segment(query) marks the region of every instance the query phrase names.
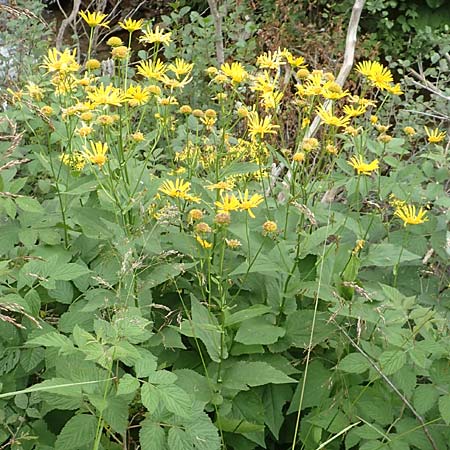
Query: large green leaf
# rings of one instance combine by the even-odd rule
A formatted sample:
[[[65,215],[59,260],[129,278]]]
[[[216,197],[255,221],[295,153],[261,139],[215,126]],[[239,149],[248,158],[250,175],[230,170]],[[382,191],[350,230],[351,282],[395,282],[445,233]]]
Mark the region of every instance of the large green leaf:
[[[446,394],[446,395],[441,396],[438,401],[439,411],[443,419],[447,425],[450,425],[450,394]]]
[[[85,414],[80,414],[71,418],[65,425],[58,436],[56,441],[55,450],[78,450],[84,446],[93,444],[95,438],[97,427],[97,418],[91,415]]]
[[[297,381],[265,362],[249,362],[241,361],[232,364],[231,366],[224,371],[223,380],[223,385],[229,389],[242,390],[248,390],[249,387],[266,385],[270,383],[277,384],[292,383]]]
[[[272,309],[268,306],[257,304],[250,307],[236,312],[232,314],[225,318],[225,326],[231,326],[252,318],[260,316],[269,313]]]
[[[141,428],[139,434],[140,445],[142,450],[163,450],[167,449],[166,442],[166,434],[163,428],[159,424],[154,422],[151,418],[147,418],[141,422]]]
[[[193,411],[191,409],[192,405],[192,401],[190,397],[184,390],[179,387],[175,385],[158,385],[157,389],[159,396],[162,402],[167,409],[169,411],[177,415],[184,417],[189,417]]]
[[[185,431],[180,428],[173,427],[169,429],[168,436],[168,446],[170,450],[193,450],[193,444],[191,438]]]
[[[221,350],[222,343],[221,340],[221,330],[217,320],[214,315],[193,296],[191,296],[192,318],[191,320],[187,320],[182,323],[181,332],[186,335],[199,339],[204,343],[208,353],[212,360],[216,362],[220,362],[223,359],[227,358],[228,354],[227,348],[225,347]]]
[[[235,336],[235,341],[248,345],[252,345],[256,344],[267,345],[275,343],[279,338],[285,336],[285,331],[283,328],[272,325],[262,317],[256,317],[242,322]]]
[[[371,367],[369,361],[362,354],[358,353],[351,353],[347,355],[338,363],[337,368],[345,372],[359,374],[363,373]]]
[[[379,358],[379,363],[381,369],[385,375],[391,375],[401,369],[405,364],[407,359],[405,351],[399,350],[394,350],[392,351],[386,351],[381,354]]]
[[[393,266],[399,263],[418,260],[422,257],[421,256],[413,253],[399,246],[388,243],[384,243],[380,244],[374,244],[370,246],[367,256],[363,257],[361,267],[375,266],[382,267]]]

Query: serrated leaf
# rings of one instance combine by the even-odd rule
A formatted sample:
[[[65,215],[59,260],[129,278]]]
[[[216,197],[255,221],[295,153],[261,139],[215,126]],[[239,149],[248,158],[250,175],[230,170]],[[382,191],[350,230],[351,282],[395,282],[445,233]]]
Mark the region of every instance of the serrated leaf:
[[[221,330],[215,316],[193,296],[191,296],[192,320],[183,322],[181,328],[181,332],[186,335],[199,339],[204,343],[210,357],[213,361],[218,362],[222,359],[226,359],[228,355],[227,348],[224,347],[221,355]]]
[[[228,316],[225,320],[225,325],[226,327],[234,325],[249,319],[263,315],[270,312],[271,310],[270,306],[260,305],[254,305],[248,308],[234,313]]]
[[[450,425],[450,394],[446,394],[448,395],[441,396],[439,399],[438,405],[439,407],[439,411],[443,419],[447,425]]]
[[[168,446],[170,450],[193,450],[193,444],[189,435],[185,431],[180,428],[173,427],[169,429],[168,436]]]
[[[91,272],[88,268],[75,263],[68,263],[59,265],[56,269],[52,271],[51,276],[54,280],[69,281],[74,280],[79,277],[90,273]]]
[[[29,197],[19,197],[15,200],[17,205],[21,209],[26,212],[40,214],[44,214],[45,210],[44,209],[36,199]]]
[[[105,420],[111,427],[114,431],[122,435],[125,435],[128,425],[128,401],[123,398],[119,397],[109,397],[107,403],[107,407],[103,412],[103,416]]]
[[[338,369],[348,373],[354,373],[359,374],[363,373],[371,367],[370,363],[368,361],[362,354],[358,353],[351,353],[347,355],[338,363],[337,367]]]
[[[148,383],[144,383],[141,388],[141,399],[142,403],[147,409],[150,413],[154,413],[158,407],[160,400],[160,396],[158,391],[156,387]]]
[[[200,407],[194,409],[193,413],[189,418],[185,419],[184,424],[186,428],[186,432],[191,436],[191,440],[194,444],[196,450],[221,450],[221,441],[218,430],[209,417]]]
[[[374,244],[370,246],[367,256],[362,258],[362,267],[374,266],[385,267],[393,266],[399,263],[404,262],[417,260],[421,258],[421,256],[413,253],[399,246],[388,243],[383,243],[381,244]]]
[[[381,369],[385,375],[391,375],[395,373],[399,370],[405,365],[406,361],[406,353],[402,351],[385,351],[380,355],[379,360],[379,364]]]
[[[248,390],[250,387],[259,386],[272,383],[276,384],[293,383],[297,381],[265,362],[247,362],[241,361],[236,363],[235,363],[224,371],[223,381],[223,385],[229,389],[244,390]]]
[[[56,440],[55,450],[79,450],[82,446],[93,444],[95,438],[97,426],[97,418],[91,415],[85,414],[81,414],[73,417],[67,422],[61,431]]]
[[[262,431],[264,430],[264,425],[260,424],[252,423],[248,421],[242,419],[238,419],[226,417],[221,417],[217,421],[217,426],[220,426],[221,430],[226,432],[237,433],[248,433]]]
[[[419,414],[424,414],[432,408],[433,408],[436,403],[438,399],[439,395],[438,391],[434,385],[430,384],[421,384],[423,385],[418,385],[414,391],[413,398],[413,404],[415,408]]]
[[[264,406],[264,421],[267,425],[274,436],[278,440],[280,429],[285,419],[283,412],[283,408],[286,403],[292,399],[292,387],[285,385],[275,385],[271,384],[265,387],[263,398]]]
[[[120,379],[116,395],[124,395],[133,394],[140,386],[139,380],[138,380],[129,374],[126,374]]]
[[[192,401],[188,394],[184,390],[179,387],[175,385],[160,385],[156,387],[160,398],[167,410],[173,413],[182,417],[189,417],[193,411],[191,409],[192,405]]]
[[[72,343],[70,339],[63,335],[59,333],[55,332],[51,332],[28,340],[26,343],[27,346],[36,345],[46,347],[56,347],[66,351],[74,348]]]
[[[166,443],[166,434],[163,428],[158,424],[154,422],[149,418],[147,418],[141,422],[141,428],[139,433],[140,445],[142,450],[164,450],[167,448]]]
[[[240,326],[235,336],[235,340],[246,345],[253,345],[258,344],[263,345],[267,345],[275,343],[281,337],[285,336],[285,331],[283,328],[275,326],[269,323],[263,317],[255,317],[255,318],[243,321]]]

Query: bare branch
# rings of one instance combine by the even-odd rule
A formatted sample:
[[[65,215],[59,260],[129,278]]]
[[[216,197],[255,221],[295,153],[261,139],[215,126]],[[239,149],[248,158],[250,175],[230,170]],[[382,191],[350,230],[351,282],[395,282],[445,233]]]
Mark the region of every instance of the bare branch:
[[[66,29],[70,24],[75,22],[81,5],[81,0],[74,0],[73,4],[73,8],[69,16],[65,18],[62,22],[57,34],[56,41],[56,49],[61,50],[63,42],[64,34]]]
[[[222,27],[222,17],[219,11],[218,4],[218,0],[208,0],[209,8],[214,22],[215,32],[215,36],[216,56],[218,64],[221,65],[224,63],[224,47]]]
[[[336,79],[336,83],[342,87],[344,84],[353,66],[355,49],[357,40],[357,31],[360,18],[365,2],[365,0],[355,0],[352,11],[347,33],[343,64]],[[316,134],[321,122],[320,116],[316,116],[313,121],[307,133],[307,137],[311,137]],[[328,109],[332,101],[327,101],[324,105],[324,109]]]

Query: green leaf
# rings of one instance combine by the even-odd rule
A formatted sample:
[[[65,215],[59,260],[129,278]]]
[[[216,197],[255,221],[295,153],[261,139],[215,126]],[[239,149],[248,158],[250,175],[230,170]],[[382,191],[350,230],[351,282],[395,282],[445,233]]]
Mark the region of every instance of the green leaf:
[[[403,351],[385,351],[380,355],[379,360],[380,367],[385,375],[390,375],[395,373],[399,370],[405,365],[406,361],[406,353]]]
[[[443,419],[447,425],[450,425],[450,394],[446,394],[446,395],[440,397],[439,400],[438,404],[439,408],[439,411]]]
[[[234,363],[224,371],[223,381],[223,385],[230,389],[243,390],[247,390],[251,387],[255,386],[259,386],[271,383],[276,384],[292,383],[297,381],[265,362],[249,362],[239,361],[241,362]]]
[[[169,429],[168,436],[168,446],[170,450],[193,450],[193,444],[189,435],[185,431],[180,428],[173,427]]]
[[[249,319],[263,315],[270,312],[271,308],[268,306],[258,304],[252,306],[248,308],[234,313],[228,316],[225,320],[225,326],[227,327],[232,326]]]
[[[91,272],[88,268],[75,263],[67,263],[59,265],[51,274],[51,277],[56,280],[69,281],[74,280],[79,277],[90,273]]]
[[[429,384],[421,384],[423,385],[418,385],[414,391],[413,398],[413,404],[415,408],[419,414],[424,414],[432,408],[433,408],[437,401],[438,401],[439,393],[435,385]]]
[[[367,256],[362,258],[362,267],[374,266],[385,267],[393,266],[398,263],[417,260],[421,258],[421,256],[413,253],[399,246],[388,243],[381,244],[374,244],[370,246]]]
[[[78,450],[83,446],[92,444],[95,438],[97,426],[97,418],[91,415],[85,414],[81,414],[73,417],[66,423],[56,440],[55,450]]]
[[[191,414],[192,401],[188,394],[184,390],[179,387],[175,385],[160,385],[156,387],[160,398],[167,410],[173,413],[182,417],[189,417]]]
[[[225,346],[221,355],[221,330],[214,315],[193,296],[191,296],[192,318],[191,322],[187,320],[182,323],[181,332],[186,335],[200,339],[204,343],[208,353],[212,360],[218,362],[227,358],[228,352]]]
[[[278,440],[280,430],[285,418],[283,412],[283,408],[286,403],[292,399],[292,387],[285,385],[275,385],[271,384],[265,387],[263,398],[264,406],[264,421],[267,425],[274,436]]]
[[[279,338],[285,336],[285,331],[283,328],[275,326],[269,323],[263,317],[255,317],[255,318],[243,321],[235,336],[235,341],[248,345],[258,344],[267,345],[275,343]]]
[[[330,314],[323,312],[317,312],[315,322],[314,321],[314,311],[305,309],[289,314],[286,324],[286,338],[291,345],[302,348],[308,348],[311,334],[311,330],[314,323],[314,330],[312,344],[314,346],[334,336],[336,332],[336,327],[329,322]]]
[[[128,401],[123,398],[119,397],[109,397],[107,403],[107,407],[103,412],[103,416],[106,421],[111,427],[114,431],[122,435],[125,435],[128,425]]]
[[[126,374],[120,379],[117,391],[117,395],[124,395],[133,394],[140,386],[139,380],[138,380],[129,374]]]
[[[369,362],[362,354],[358,353],[351,353],[346,356],[338,363],[337,367],[338,369],[348,373],[354,373],[359,374],[363,373],[371,367]]]
[[[25,345],[30,346],[34,346],[34,345],[46,347],[56,347],[62,350],[67,351],[74,349],[73,345],[71,340],[65,336],[56,332],[52,332],[45,334],[28,340]]]
[[[142,403],[147,409],[150,413],[154,413],[158,407],[160,401],[160,397],[159,392],[156,387],[149,383],[144,383],[141,388],[141,399]]]
[[[140,354],[140,359],[137,360],[134,366],[137,378],[143,378],[151,375],[156,370],[157,366],[157,360],[155,356],[149,351],[143,348],[139,348],[138,350]]]
[[[243,419],[238,419],[226,417],[221,417],[217,421],[217,426],[219,426],[222,431],[234,433],[246,433],[262,431],[264,430],[264,425],[260,424],[252,423]]]
[[[44,209],[36,199],[29,197],[19,197],[17,198],[16,199],[16,203],[19,208],[26,212],[40,214],[44,214],[45,210]]]
[[[167,449],[166,442],[166,435],[164,429],[158,424],[152,421],[151,418],[147,418],[141,422],[141,428],[139,433],[140,445],[142,450],[163,450]]]

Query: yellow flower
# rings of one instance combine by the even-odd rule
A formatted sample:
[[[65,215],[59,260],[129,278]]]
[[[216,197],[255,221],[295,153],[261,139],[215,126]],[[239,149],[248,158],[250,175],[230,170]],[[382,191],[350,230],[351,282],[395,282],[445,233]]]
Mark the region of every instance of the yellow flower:
[[[113,116],[109,115],[100,115],[97,119],[97,121],[100,125],[105,126],[112,125],[116,120],[114,114]]]
[[[81,137],[86,137],[93,132],[93,128],[88,126],[84,126],[76,130],[76,133]]]
[[[180,58],[176,58],[175,63],[171,64],[168,66],[168,70],[174,73],[178,79],[182,75],[190,74],[194,66],[194,64],[192,63],[188,63],[184,60]]]
[[[134,86],[130,86],[127,90],[125,94],[125,98],[128,102],[131,107],[139,106],[143,105],[148,102],[150,95],[148,88],[142,88],[139,84]]]
[[[37,101],[39,101],[43,99],[44,95],[44,90],[36,84],[35,83],[30,81],[26,86],[28,93],[30,97]]]
[[[158,25],[153,32],[150,26],[151,25],[147,25],[145,32],[144,30],[144,35],[139,38],[139,42],[146,44],[161,43],[168,46],[171,41],[171,32],[164,33]]]
[[[323,106],[317,108],[317,111],[318,115],[324,123],[330,125],[330,126],[341,127],[346,127],[350,120],[350,118],[345,116],[343,117],[338,117],[333,115],[331,111],[330,112],[326,110]]]
[[[188,213],[189,223],[193,223],[195,221],[201,220],[203,217],[203,212],[199,209],[193,209]]]
[[[198,236],[196,236],[196,239],[197,241],[203,248],[208,249],[212,248],[212,243],[209,242],[205,240]]]
[[[271,116],[267,116],[263,118],[260,118],[257,112],[255,110],[249,114],[248,119],[248,128],[250,136],[255,139],[258,135],[262,139],[264,139],[265,134],[277,134],[276,129],[280,127],[271,123]]]
[[[212,230],[210,226],[205,222],[199,222],[194,228],[196,233],[203,234],[207,234],[211,233]]]
[[[124,95],[119,88],[116,88],[111,84],[105,87],[103,83],[99,87],[95,87],[95,89],[87,94],[88,98],[92,102],[93,106],[104,105],[121,106],[122,102],[125,100]]]
[[[163,193],[173,198],[178,198],[186,200],[194,201],[198,201],[199,199],[192,196],[188,193],[190,189],[191,183],[177,178],[174,183],[172,180],[166,180],[161,186],[158,190]]]
[[[370,163],[365,163],[361,155],[359,155],[356,157],[354,156],[349,159],[351,160],[346,162],[350,165],[357,171],[358,175],[362,174],[365,175],[369,175],[374,171],[378,170],[379,166],[379,162],[377,158]]]
[[[414,128],[410,126],[407,126],[403,128],[404,133],[408,135],[409,136],[413,136],[417,133],[416,132]]]
[[[144,22],[144,19],[134,20],[130,18],[126,18],[124,22],[119,22],[119,26],[123,29],[124,29],[132,33],[135,31],[140,30]]]
[[[148,79],[161,80],[167,69],[166,65],[158,58],[156,61],[142,61],[138,64],[137,69],[137,73],[143,76]]]
[[[364,106],[360,106],[356,108],[350,105],[345,105],[343,108],[343,112],[349,117],[356,117],[365,113],[366,111],[366,107]]]
[[[371,115],[370,120],[371,123],[375,125],[378,121],[378,117],[375,115]]]
[[[121,45],[123,46],[118,46],[113,48],[111,52],[112,57],[114,58],[121,59],[125,59],[129,54],[130,49],[128,47]]]
[[[60,156],[60,159],[63,163],[64,164],[68,166],[73,170],[80,171],[84,168],[86,161],[85,157],[79,152],[75,152],[71,154],[64,154]]]
[[[394,213],[394,215],[400,218],[404,222],[404,226],[410,224],[414,225],[423,223],[429,220],[426,216],[426,211],[421,207],[416,214],[416,207],[412,205],[401,205],[403,206],[398,206]]]
[[[80,119],[83,120],[85,122],[90,122],[93,118],[94,117],[92,112],[90,111],[86,111],[82,113],[81,112]]]
[[[232,64],[226,63],[222,64],[221,69],[222,73],[229,78],[230,78],[233,84],[238,84],[242,82],[247,78],[248,74],[242,64],[238,62],[233,62]]]
[[[235,211],[239,209],[240,207],[240,203],[238,199],[236,198],[234,194],[230,195],[230,194],[221,195],[221,202],[216,200],[215,204],[219,209],[219,213],[227,213],[231,211]]]
[[[261,97],[262,99],[262,104],[265,109],[265,110],[272,109],[276,109],[279,105],[284,95],[282,92],[272,91],[274,92],[267,92],[263,93]]]
[[[107,16],[108,15],[100,12],[94,12],[92,13],[88,11],[82,12],[84,11],[80,11],[79,14],[90,27],[95,27],[99,26],[109,28],[108,23],[109,25],[109,21],[104,21],[104,20]]]
[[[266,233],[274,233],[277,231],[278,227],[275,221],[265,221],[263,225],[263,232]]]
[[[192,77],[189,77],[189,75],[185,76],[182,80],[169,78],[168,76],[164,75],[163,75],[161,79],[165,86],[169,88],[171,90],[179,88],[179,89],[183,89],[186,85],[192,81]]]
[[[106,43],[107,45],[113,47],[117,47],[123,45],[123,42],[121,38],[116,36],[113,36],[109,38]]]
[[[319,146],[319,141],[315,138],[304,138],[302,142],[302,149],[306,151],[307,152],[317,149]]]
[[[220,182],[206,186],[206,189],[212,190],[216,189],[220,191],[226,190],[230,191],[232,190],[234,186],[234,182],[230,181],[218,181]]]
[[[376,61],[363,61],[356,66],[356,70],[370,80],[373,86],[383,90],[392,89],[391,85],[393,78],[391,71],[383,66],[383,65]]]
[[[230,249],[236,249],[240,247],[241,247],[242,244],[241,241],[240,241],[236,239],[225,239],[225,241],[227,245]]]
[[[323,97],[327,98],[328,99],[337,100],[347,96],[348,95],[348,91],[344,91],[341,86],[334,81],[327,81],[323,86],[323,91],[322,93]]]
[[[252,211],[252,208],[256,208],[264,199],[264,197],[259,194],[254,194],[249,198],[248,190],[246,189],[244,193],[239,192],[239,209],[245,211],[247,211],[249,215],[251,218],[255,218],[255,216]]]
[[[68,49],[65,49],[62,53],[55,48],[48,50],[48,53],[46,57],[44,57],[44,64],[41,66],[47,69],[47,72],[60,72],[61,74],[65,74],[71,72],[75,72],[79,70],[79,65],[76,60],[76,48],[72,52]]]
[[[384,144],[388,144],[393,138],[393,137],[385,133],[383,133],[379,135],[377,139],[378,141]]]
[[[92,163],[97,165],[101,168],[107,160],[106,153],[108,151],[108,147],[107,143],[89,141],[90,150],[85,145],[83,148],[84,151],[81,153],[84,157],[84,158]]]
[[[403,92],[400,87],[400,84],[398,83],[394,85],[392,85],[387,87],[386,90],[393,95],[402,95],[403,93]]]
[[[438,128],[436,128],[432,130],[429,130],[425,125],[425,131],[428,137],[427,139],[429,143],[438,143],[442,142],[445,138],[446,136],[446,132],[444,131],[441,132]]]
[[[281,59],[282,55],[277,51],[273,53],[270,51],[267,52],[257,57],[256,66],[262,69],[278,69],[282,65],[286,63]]]
[[[48,105],[44,105],[40,110],[40,111],[44,116],[48,116],[47,117],[52,115],[54,111],[52,107]]]
[[[100,68],[101,66],[101,62],[96,59],[88,59],[90,60],[86,61],[86,69],[91,70],[95,70]]]
[[[292,158],[294,162],[303,163],[301,162],[305,161],[305,153],[303,152],[296,152],[293,156],[293,158]]]

